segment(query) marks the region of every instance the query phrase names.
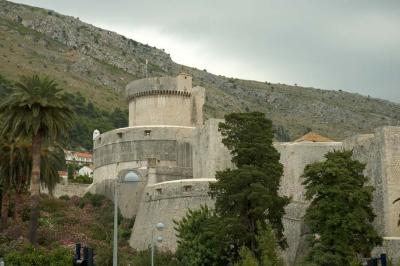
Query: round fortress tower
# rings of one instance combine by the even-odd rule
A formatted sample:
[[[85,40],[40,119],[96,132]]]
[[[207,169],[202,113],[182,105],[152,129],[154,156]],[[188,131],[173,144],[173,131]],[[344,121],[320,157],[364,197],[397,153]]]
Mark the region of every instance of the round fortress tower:
[[[192,77],[186,74],[182,73],[175,77],[162,77],[148,78],[134,81],[128,84],[126,88],[126,93],[129,103],[129,127],[140,126],[151,126],[155,125],[160,126],[164,125],[175,126],[194,126],[202,123],[202,108],[204,101],[204,89],[197,87],[192,89]]]

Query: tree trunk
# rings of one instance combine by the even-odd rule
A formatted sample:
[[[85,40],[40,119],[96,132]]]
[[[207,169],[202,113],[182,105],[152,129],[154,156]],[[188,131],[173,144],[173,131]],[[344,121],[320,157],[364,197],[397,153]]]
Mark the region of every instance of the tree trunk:
[[[18,224],[22,222],[22,196],[21,192],[16,192],[14,196],[14,197],[13,201],[15,206],[14,209],[13,220],[14,218],[14,223]]]
[[[37,234],[39,214],[39,207],[40,185],[40,178],[41,150],[41,146],[42,138],[40,133],[36,134],[38,135],[33,136],[32,143],[32,170],[30,187],[31,199],[31,209],[29,231],[29,239],[32,245],[37,245]]]
[[[7,228],[8,217],[9,207],[10,200],[8,191],[4,190],[2,194],[2,198],[1,205],[2,203],[1,210],[1,220],[0,229],[1,231]]]

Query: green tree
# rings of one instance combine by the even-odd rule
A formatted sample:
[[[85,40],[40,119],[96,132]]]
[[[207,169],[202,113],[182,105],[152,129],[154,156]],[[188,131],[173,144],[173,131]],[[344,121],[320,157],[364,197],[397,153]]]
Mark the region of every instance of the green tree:
[[[305,260],[305,265],[331,266],[358,265],[357,256],[369,256],[372,249],[382,243],[382,239],[375,230],[372,225],[375,216],[371,205],[374,187],[365,185],[367,179],[363,174],[365,165],[353,159],[351,151],[334,151],[325,155],[326,161],[314,163],[306,166],[304,173],[306,193],[306,197],[311,203],[305,214],[305,222],[310,229],[311,234],[310,239],[311,249]]]
[[[217,214],[222,217],[230,217],[225,221],[231,221],[230,227],[235,228],[234,231],[241,232],[241,236],[233,244],[237,254],[242,245],[248,247],[253,253],[257,253],[256,236],[258,232],[257,223],[260,223],[261,228],[266,228],[266,220],[276,232],[279,243],[282,248],[286,247],[286,241],[283,235],[283,227],[282,218],[285,212],[284,208],[289,203],[290,199],[284,196],[279,196],[278,191],[283,170],[283,166],[279,161],[280,155],[273,145],[273,137],[272,122],[266,118],[263,113],[253,112],[249,113],[234,113],[225,116],[225,122],[218,125],[223,138],[222,142],[230,151],[232,155],[232,161],[237,168],[218,172],[216,176],[217,182],[210,184],[211,195],[216,199],[215,209]]]
[[[264,229],[260,228],[259,233],[256,238],[258,246],[258,253],[261,254],[261,266],[281,266],[285,265],[282,258],[280,257],[279,250],[279,245],[278,247],[275,234],[271,226],[268,224]]]
[[[28,181],[30,180],[32,165],[32,145],[29,140],[20,137],[15,139],[0,139],[0,182],[4,184],[3,186],[2,209],[1,222],[3,229],[7,224],[8,210],[11,194],[14,193],[14,217],[18,220],[20,212],[19,208],[21,204],[21,197],[28,187]],[[41,156],[41,184],[48,188],[50,194],[52,194],[54,188],[59,179],[58,171],[63,168],[65,158],[63,150],[59,145],[51,146],[46,142],[42,145]]]
[[[3,191],[1,200],[2,204],[1,213],[1,228],[3,229],[7,227],[9,208],[12,189],[14,189],[17,194],[21,192],[28,179],[30,168],[30,153],[29,149],[30,147],[29,142],[22,138],[13,139],[5,138],[0,138],[0,179]]]
[[[257,259],[253,253],[246,247],[242,247],[239,252],[240,260],[238,263],[235,263],[235,266],[259,266],[258,260]]]
[[[177,231],[178,245],[176,255],[181,265],[188,266],[208,266],[229,265],[230,261],[229,246],[229,236],[226,234],[220,219],[215,214],[215,213],[206,206],[201,206],[201,208],[197,210],[189,210],[184,218],[178,222],[179,221],[174,221],[176,226],[175,229]]]
[[[56,82],[48,77],[41,77],[37,75],[21,77],[21,81],[15,86],[4,100],[0,103],[0,112],[2,113],[4,120],[3,134],[8,132],[12,137],[23,136],[32,139],[32,168],[30,184],[31,200],[31,212],[29,234],[29,238],[32,244],[36,244],[39,212],[38,206],[39,202],[40,187],[41,149],[43,141],[48,140],[54,140],[66,133],[71,124],[73,113],[70,108],[59,95],[60,91]]]
[[[260,254],[260,259],[257,259],[254,253],[250,251],[247,247],[242,247],[239,253],[241,260],[234,266],[250,266],[254,265],[259,266],[281,266],[285,265],[282,259],[279,254],[279,248],[276,239],[275,234],[269,224],[264,228],[261,228],[258,223],[259,233],[256,237],[258,249],[258,254]]]

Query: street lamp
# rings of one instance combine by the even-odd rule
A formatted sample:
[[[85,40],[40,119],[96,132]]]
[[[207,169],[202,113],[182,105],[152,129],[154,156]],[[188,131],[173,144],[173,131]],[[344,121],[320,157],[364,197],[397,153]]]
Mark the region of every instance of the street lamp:
[[[117,266],[118,246],[118,197],[119,183],[124,183],[137,182],[141,181],[139,176],[135,171],[131,170],[123,170],[125,171],[121,171],[117,178],[115,182],[114,191],[114,220],[113,251],[113,266]]]
[[[154,251],[155,247],[154,242],[155,242],[154,235],[154,229],[158,229],[160,231],[164,229],[165,227],[166,226],[162,223],[160,222],[156,224],[155,228],[152,229],[151,246],[151,266],[154,266]],[[158,236],[156,240],[159,242],[162,242],[163,238],[160,236]]]

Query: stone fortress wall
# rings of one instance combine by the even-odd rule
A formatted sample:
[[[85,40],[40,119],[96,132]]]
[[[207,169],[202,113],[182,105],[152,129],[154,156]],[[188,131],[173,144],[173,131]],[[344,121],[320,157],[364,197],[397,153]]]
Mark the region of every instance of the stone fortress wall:
[[[131,246],[140,250],[145,249],[150,245],[153,232],[163,237],[163,242],[157,243],[162,249],[176,250],[176,237],[172,220],[178,220],[185,215],[187,209],[194,209],[203,204],[214,205],[208,194],[208,184],[215,181],[215,172],[233,167],[230,154],[221,142],[222,138],[218,130],[218,123],[223,120],[210,119],[203,123],[204,87],[191,88],[191,76],[181,74],[176,77],[143,79],[130,83],[127,87],[127,95],[129,102],[129,127],[103,133],[94,140],[94,182],[89,191],[104,194],[112,199],[115,189],[115,182],[120,172],[128,169],[134,171],[140,178],[139,182],[118,184],[119,204],[124,217],[136,217],[130,241]],[[354,150],[354,156],[367,164],[366,174],[376,189],[374,203],[374,207],[377,214],[376,227],[385,237],[385,248],[393,258],[397,256],[393,252],[399,244],[399,229],[396,225],[400,208],[390,203],[400,195],[400,150],[400,128],[387,127],[376,130],[375,134],[358,136],[343,142],[323,141],[312,142],[306,141],[274,144],[281,155],[281,162],[284,166],[284,174],[282,178],[280,193],[292,197],[292,201],[286,209],[284,220],[285,232],[290,247],[284,252],[285,258],[289,265],[297,265],[306,251],[305,235],[307,231],[302,220],[308,204],[304,197],[304,190],[301,176],[306,165],[310,163],[322,160],[327,152],[344,148]],[[155,223],[163,222],[166,226],[162,232],[154,231]]]
[[[155,224],[162,222],[165,226],[164,230],[153,232],[164,239],[158,244],[159,248],[166,250],[176,250],[177,244],[176,233],[174,229],[175,225],[173,221],[178,221],[184,217],[188,209],[197,209],[202,205],[206,205],[212,208],[214,206],[214,202],[208,194],[208,190],[209,182],[215,181],[215,179],[200,178],[202,179],[184,179],[159,183],[148,186],[143,194],[129,243],[134,249],[143,250],[149,247]]]

